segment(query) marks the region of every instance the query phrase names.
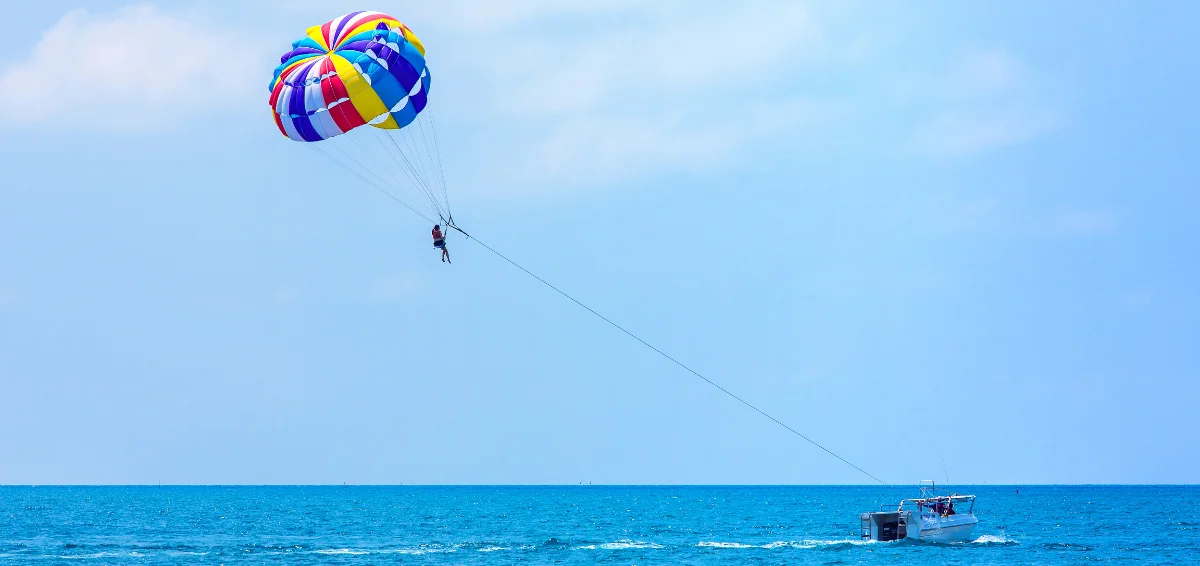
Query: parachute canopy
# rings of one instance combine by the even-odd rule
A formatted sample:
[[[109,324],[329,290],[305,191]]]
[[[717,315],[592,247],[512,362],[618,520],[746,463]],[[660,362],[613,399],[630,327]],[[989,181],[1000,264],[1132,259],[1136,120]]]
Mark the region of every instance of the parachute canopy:
[[[427,106],[431,77],[426,65],[424,45],[408,27],[395,18],[381,12],[366,11],[347,14],[311,28],[282,55],[270,85],[270,100],[275,124],[283,135],[302,144],[344,169],[364,183],[388,195],[427,220],[453,226],[432,113]]]
[[[409,28],[391,16],[378,12],[365,11],[347,14],[324,24],[308,28],[305,37],[293,43],[291,50],[282,55],[270,86],[270,100],[276,124],[284,135],[296,141],[312,142],[326,140],[367,124],[384,129],[398,129],[409,125],[426,106],[431,74],[426,67],[424,46]]]

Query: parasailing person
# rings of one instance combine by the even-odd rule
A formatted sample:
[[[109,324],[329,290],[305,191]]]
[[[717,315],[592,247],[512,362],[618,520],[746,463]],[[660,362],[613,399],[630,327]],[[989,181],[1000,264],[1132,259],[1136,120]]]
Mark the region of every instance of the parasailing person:
[[[450,263],[450,260],[447,247],[446,248],[445,238],[440,228],[440,225],[434,225],[432,232],[433,244],[434,248],[441,249],[441,258],[442,262]]]

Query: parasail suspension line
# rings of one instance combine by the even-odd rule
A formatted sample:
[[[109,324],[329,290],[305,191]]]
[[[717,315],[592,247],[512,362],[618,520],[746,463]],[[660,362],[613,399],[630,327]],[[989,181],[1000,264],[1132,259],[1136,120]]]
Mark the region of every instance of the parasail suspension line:
[[[544,285],[643,345],[688,372],[714,387],[728,396],[777,424],[790,432],[879,483],[885,485],[889,485],[880,479],[762,410],[691,368],[575,298],[527,269],[480,240],[471,236],[456,226],[449,224],[454,228],[484,248]]]
[[[473,237],[455,224],[451,216],[443,220],[445,225],[459,232],[493,254],[590,313],[684,370],[795,435],[884,486],[890,485],[870,473],[742,398],[643,339],[615,322],[506,256],[479,239]],[[394,195],[375,184],[342,163],[332,160],[381,192],[403,205],[415,214],[432,223],[431,219],[410,206]]]

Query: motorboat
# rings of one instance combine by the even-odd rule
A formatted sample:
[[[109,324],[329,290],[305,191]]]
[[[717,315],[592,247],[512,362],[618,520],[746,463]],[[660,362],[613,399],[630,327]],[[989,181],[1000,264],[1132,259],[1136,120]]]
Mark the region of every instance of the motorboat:
[[[978,518],[972,513],[976,495],[938,494],[933,480],[924,480],[919,483],[920,497],[902,500],[899,504],[881,506],[879,511],[860,514],[861,536],[864,540],[891,541],[909,538],[933,542],[970,542]]]

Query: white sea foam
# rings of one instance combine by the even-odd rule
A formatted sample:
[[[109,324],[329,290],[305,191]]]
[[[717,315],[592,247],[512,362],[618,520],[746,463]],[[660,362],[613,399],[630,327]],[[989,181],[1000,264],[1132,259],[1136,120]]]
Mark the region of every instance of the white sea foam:
[[[99,553],[87,554],[65,555],[43,555],[43,557],[52,557],[60,559],[85,559],[108,558],[116,558],[128,556],[127,554],[114,552],[97,552]]]
[[[878,542],[874,540],[850,539],[833,539],[831,540],[806,540],[800,541],[800,544],[805,545],[811,545],[815,547],[820,546],[851,545],[855,546],[864,545],[870,545]]]
[[[393,549],[380,552],[383,553],[389,553],[409,555],[418,555],[444,553],[453,553],[457,552],[457,548],[435,547],[424,547],[422,548],[411,548]]]
[[[421,555],[427,554],[444,553],[452,553],[457,552],[456,548],[436,546],[422,546],[420,547],[381,549],[345,548],[316,550],[311,552],[324,555],[353,555],[386,554]]]
[[[506,550],[512,550],[508,547],[490,546],[481,548],[477,550],[480,552],[492,552]]]
[[[809,544],[805,542],[789,541],[776,541],[761,546],[761,548],[767,549],[786,548],[815,548],[817,544]]]
[[[637,541],[626,539],[614,542],[604,543],[597,545],[582,545],[572,548],[575,550],[594,550],[598,549],[609,550],[644,549],[658,549],[665,548],[660,544],[642,541]]]
[[[757,545],[734,542],[703,541],[697,544],[698,547],[733,549],[776,549],[783,548],[808,549],[826,546],[845,545],[859,545],[872,544],[876,541],[869,540],[839,539],[832,540],[811,540],[789,541],[777,541],[761,545]]]
[[[733,542],[703,541],[697,544],[698,547],[721,548],[757,548],[757,546]]]
[[[983,535],[972,541],[972,543],[991,544],[1003,544],[1013,543],[1017,542],[1002,535]]]
[[[621,540],[616,542],[600,544],[600,548],[608,550],[633,549],[660,549],[664,547],[659,544],[647,542],[627,540]]]

